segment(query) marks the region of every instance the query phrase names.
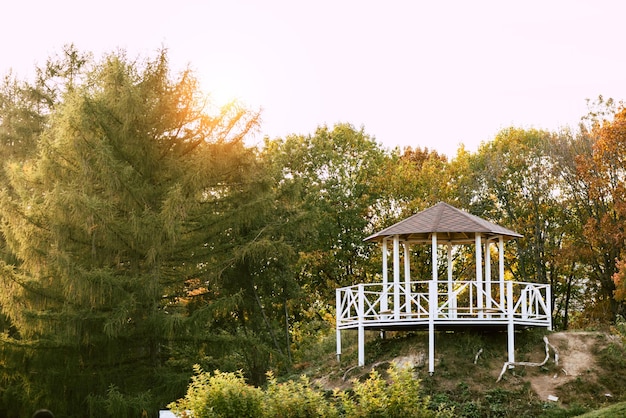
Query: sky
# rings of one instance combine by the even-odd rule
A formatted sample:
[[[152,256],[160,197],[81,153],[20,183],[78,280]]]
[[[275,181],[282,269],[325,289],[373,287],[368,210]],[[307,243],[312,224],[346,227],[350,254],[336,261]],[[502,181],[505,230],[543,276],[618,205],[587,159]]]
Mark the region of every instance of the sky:
[[[93,2],[82,0],[19,0],[0,6],[0,73],[26,78],[49,57],[61,52],[64,45],[73,43],[80,51],[93,53],[95,57],[122,49],[131,57],[153,58],[159,49],[166,47],[174,72],[190,67],[199,78],[202,88],[219,103],[235,98],[252,109],[261,109],[262,122],[258,138],[314,133],[317,126],[349,123],[370,135],[385,148],[425,147],[453,157],[461,144],[472,153],[506,127],[557,131],[568,126],[574,128],[587,111],[587,102],[600,96],[626,101],[626,56],[623,45],[626,2],[619,0],[527,0],[521,1],[447,0],[299,0],[112,0]]]

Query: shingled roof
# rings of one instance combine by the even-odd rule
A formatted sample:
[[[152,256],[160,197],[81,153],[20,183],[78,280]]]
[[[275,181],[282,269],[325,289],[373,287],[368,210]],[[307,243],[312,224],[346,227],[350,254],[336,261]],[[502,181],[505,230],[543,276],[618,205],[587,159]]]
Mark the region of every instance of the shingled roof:
[[[440,202],[435,205],[366,238],[365,241],[380,241],[384,238],[399,235],[401,239],[409,241],[427,241],[431,239],[432,233],[436,233],[439,241],[471,242],[477,233],[487,237],[502,236],[506,239],[511,239],[523,236],[513,231],[456,208],[444,202]]]

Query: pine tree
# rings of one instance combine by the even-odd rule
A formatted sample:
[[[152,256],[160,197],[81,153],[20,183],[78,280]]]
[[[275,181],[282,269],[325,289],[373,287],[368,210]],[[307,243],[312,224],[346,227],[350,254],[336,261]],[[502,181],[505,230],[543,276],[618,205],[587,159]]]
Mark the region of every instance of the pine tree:
[[[112,416],[136,416],[139,411],[162,406],[179,396],[191,372],[188,364],[210,343],[214,330],[207,326],[222,312],[233,312],[241,303],[240,294],[228,292],[222,271],[233,268],[229,260],[246,258],[235,251],[250,230],[269,189],[254,152],[243,143],[258,122],[258,115],[234,105],[224,107],[215,117],[207,113],[194,76],[187,71],[174,78],[170,73],[165,51],[143,63],[127,59],[123,53],[110,54],[102,62],[81,65],[80,71],[65,72],[61,93],[50,95],[50,118],[38,139],[37,157],[7,167],[8,183],[0,193],[1,231],[15,262],[5,259],[0,267],[0,305],[15,332],[4,335],[1,347],[5,363],[15,366],[2,377],[15,390],[5,389],[4,397],[12,402],[13,413],[26,413],[44,402],[63,416],[107,415]]]

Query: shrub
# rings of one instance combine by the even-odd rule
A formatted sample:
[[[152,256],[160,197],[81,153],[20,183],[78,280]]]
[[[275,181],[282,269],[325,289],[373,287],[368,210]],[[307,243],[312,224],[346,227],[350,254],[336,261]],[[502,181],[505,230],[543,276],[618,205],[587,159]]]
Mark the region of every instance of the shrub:
[[[213,375],[202,371],[197,364],[194,368],[195,373],[184,398],[173,403],[168,406],[173,412],[182,417],[191,416],[195,418],[212,418],[217,417],[221,418],[234,417],[258,417],[262,415],[262,400],[263,394],[261,390],[246,384],[241,372],[233,373],[224,373],[216,370]]]
[[[354,394],[350,396],[344,393],[339,395],[341,406],[346,416],[351,418],[364,417],[397,418],[402,417],[412,418],[439,417],[453,417],[453,410],[440,408],[435,411],[429,409],[430,399],[420,394],[420,384],[419,380],[414,379],[410,369],[398,369],[393,363],[388,372],[390,381],[388,382],[381,378],[378,372],[373,371],[365,382],[354,381]]]
[[[105,396],[91,395],[87,396],[87,403],[89,412],[89,416],[100,416],[105,412],[107,416],[122,417],[127,417],[140,416],[145,410],[150,410],[154,403],[153,399],[150,392],[143,392],[136,395],[131,395],[122,393],[117,386],[111,384]]]
[[[420,394],[420,381],[413,378],[412,372],[407,369],[398,369],[394,364],[388,369],[389,381],[385,380],[374,370],[364,382],[354,381],[354,389],[350,393],[336,390],[333,398],[326,398],[323,392],[314,388],[306,377],[302,377],[298,380],[278,383],[272,374],[268,373],[268,385],[265,391],[246,384],[241,373],[223,373],[216,370],[213,375],[203,372],[198,365],[185,397],[169,405],[170,409],[180,417],[206,418],[213,417],[229,417],[334,418],[338,417],[353,418],[367,417],[394,418],[408,418],[453,417],[453,410],[440,407],[436,410],[429,409],[430,399]]]
[[[301,418],[334,417],[338,415],[336,411],[324,396],[323,392],[312,387],[308,378],[303,376],[297,381],[290,380],[283,383],[278,383],[272,373],[268,373],[268,384],[265,395],[263,409],[266,417]]]

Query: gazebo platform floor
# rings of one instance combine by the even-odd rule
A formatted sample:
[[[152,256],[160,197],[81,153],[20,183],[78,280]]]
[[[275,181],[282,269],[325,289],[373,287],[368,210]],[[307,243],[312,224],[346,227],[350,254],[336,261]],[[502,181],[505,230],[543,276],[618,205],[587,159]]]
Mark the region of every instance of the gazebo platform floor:
[[[465,324],[451,323],[439,323],[434,326],[434,331],[508,331],[508,323],[479,323],[473,322]],[[363,327],[365,331],[429,331],[429,325],[427,324],[408,324],[368,325]],[[514,324],[515,330],[522,330],[532,328],[547,328],[544,326],[523,324]],[[357,331],[359,327],[350,327],[348,328],[341,328],[342,331]]]

